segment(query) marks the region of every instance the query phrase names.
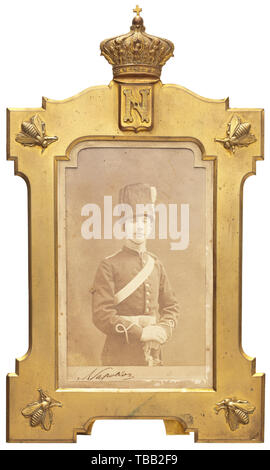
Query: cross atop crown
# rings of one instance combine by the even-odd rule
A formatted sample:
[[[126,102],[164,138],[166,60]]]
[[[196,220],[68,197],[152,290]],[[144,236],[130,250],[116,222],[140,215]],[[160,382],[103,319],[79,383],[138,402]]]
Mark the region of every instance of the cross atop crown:
[[[140,12],[142,11],[142,7],[141,9],[138,5],[135,6],[137,7],[133,9],[133,12],[138,14],[136,15],[139,16],[140,16]]]

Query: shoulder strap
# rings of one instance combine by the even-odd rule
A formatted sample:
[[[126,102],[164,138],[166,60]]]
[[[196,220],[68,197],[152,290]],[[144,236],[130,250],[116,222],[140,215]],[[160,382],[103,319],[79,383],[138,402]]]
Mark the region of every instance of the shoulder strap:
[[[132,294],[139,287],[140,287],[149,276],[152,272],[154,267],[155,261],[152,256],[147,255],[148,257],[147,261],[145,265],[141,271],[127,284],[119,291],[115,294],[115,305],[118,305],[120,303]]]

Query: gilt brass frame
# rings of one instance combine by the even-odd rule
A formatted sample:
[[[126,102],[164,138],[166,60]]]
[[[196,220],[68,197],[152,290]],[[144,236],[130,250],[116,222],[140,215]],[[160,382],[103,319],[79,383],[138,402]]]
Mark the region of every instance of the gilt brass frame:
[[[16,372],[7,376],[7,438],[9,442],[76,442],[76,434],[89,434],[96,419],[164,419],[167,434],[183,434],[194,432],[196,442],[262,442],[264,422],[264,375],[255,372],[255,360],[245,355],[241,345],[241,298],[243,185],[247,177],[255,173],[256,161],[263,159],[263,109],[230,109],[228,100],[212,100],[203,98],[178,85],[164,85],[159,81],[151,84],[153,95],[153,125],[147,129],[123,129],[119,126],[120,106],[120,84],[113,80],[108,86],[92,87],[69,99],[57,101],[44,98],[40,109],[9,109],[7,114],[8,128],[8,160],[14,160],[16,174],[24,178],[28,187],[29,215],[29,279],[30,299],[29,312],[30,338],[29,351],[21,358],[16,360]],[[214,238],[215,242],[214,271],[214,383],[213,389],[134,389],[130,390],[92,389],[60,389],[57,382],[57,336],[56,217],[56,196],[55,177],[58,159],[68,159],[70,149],[77,141],[90,140],[134,140],[141,141],[178,140],[193,141],[199,145],[204,160],[213,160],[215,168],[214,195]],[[43,426],[31,426],[22,411],[36,400],[41,387],[51,399],[58,401],[59,407],[53,409],[54,418],[47,432]],[[44,150],[37,141],[32,147],[22,145],[17,137],[23,122],[29,122],[37,114],[46,126],[46,136],[58,136]],[[257,138],[250,145],[227,148],[217,139],[226,138],[226,129],[233,116],[237,116],[239,122],[251,124],[251,133]],[[235,413],[237,400],[250,402],[252,411],[232,430],[225,413]],[[217,404],[228,398],[232,401],[219,406],[224,412],[218,413]]]

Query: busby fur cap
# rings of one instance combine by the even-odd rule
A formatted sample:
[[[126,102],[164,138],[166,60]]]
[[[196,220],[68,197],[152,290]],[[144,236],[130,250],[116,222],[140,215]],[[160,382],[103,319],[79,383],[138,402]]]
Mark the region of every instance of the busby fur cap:
[[[155,204],[157,192],[155,187],[145,183],[137,183],[131,184],[125,186],[120,190],[119,195],[119,204],[128,204],[132,207],[134,207],[138,204]]]

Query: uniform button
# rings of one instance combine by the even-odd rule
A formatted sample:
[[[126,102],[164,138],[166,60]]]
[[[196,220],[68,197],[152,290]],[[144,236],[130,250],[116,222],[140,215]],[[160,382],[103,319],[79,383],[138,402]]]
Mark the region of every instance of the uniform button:
[[[149,304],[150,302],[150,300],[148,298],[146,301],[146,304]]]
[[[150,309],[147,307],[145,311],[148,313]]]
[[[148,289],[150,286],[150,284],[149,283],[145,283],[145,285]]]
[[[150,296],[150,292],[148,291],[146,291],[146,295],[149,296]]]

